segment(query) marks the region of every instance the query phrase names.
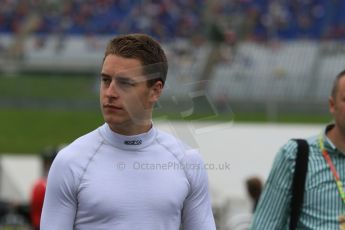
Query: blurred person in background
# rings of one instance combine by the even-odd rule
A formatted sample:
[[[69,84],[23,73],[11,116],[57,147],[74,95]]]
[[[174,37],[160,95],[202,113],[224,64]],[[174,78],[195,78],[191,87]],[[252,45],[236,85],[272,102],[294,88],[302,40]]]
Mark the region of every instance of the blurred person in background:
[[[262,190],[262,183],[261,178],[253,176],[255,177],[251,177],[246,180],[246,188],[249,195],[252,200],[253,204],[253,208],[252,211],[255,212],[256,207],[260,197]]]
[[[105,124],[93,131],[81,137],[58,153],[49,172],[47,187],[41,222],[41,230],[64,230],[109,229],[116,230],[133,229],[150,230],[154,229],[167,230],[177,230],[182,226],[184,230],[216,230],[208,188],[207,174],[200,154],[169,134],[157,130],[152,123],[153,107],[161,95],[166,78],[168,67],[166,56],[159,43],[145,34],[129,34],[115,37],[108,44],[104,56],[100,79],[100,102]]]
[[[43,150],[41,154],[42,166],[42,175],[35,183],[33,187],[31,192],[30,205],[30,216],[31,224],[34,229],[35,230],[39,230],[40,228],[40,223],[41,215],[46,188],[47,178],[50,167],[56,155],[60,148],[51,147],[47,147],[47,148]]]
[[[309,155],[306,178],[300,212],[297,221],[297,229],[345,229],[345,195],[344,191],[345,177],[345,70],[338,74],[334,82],[332,91],[329,100],[329,110],[335,121],[327,126],[319,135],[306,139],[309,146]],[[296,141],[290,141],[281,148],[277,155],[257,207],[251,229],[255,230],[260,229],[264,230],[269,229],[288,229],[290,222],[290,206],[292,194],[292,181],[295,168],[295,162],[297,150],[297,145]]]

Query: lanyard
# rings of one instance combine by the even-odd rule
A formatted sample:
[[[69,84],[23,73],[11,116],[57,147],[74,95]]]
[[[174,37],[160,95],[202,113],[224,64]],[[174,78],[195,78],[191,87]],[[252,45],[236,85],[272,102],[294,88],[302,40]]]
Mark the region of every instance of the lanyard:
[[[323,156],[329,166],[331,171],[333,175],[339,192],[340,196],[344,203],[345,203],[345,193],[343,189],[343,185],[341,181],[338,173],[328,153],[324,147],[323,140],[323,138],[321,134],[319,140],[319,145]]]

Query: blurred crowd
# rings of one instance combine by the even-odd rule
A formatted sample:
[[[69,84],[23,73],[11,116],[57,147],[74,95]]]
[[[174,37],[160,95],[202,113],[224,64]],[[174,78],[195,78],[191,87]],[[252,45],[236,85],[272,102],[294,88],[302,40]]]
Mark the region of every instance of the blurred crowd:
[[[12,33],[18,31],[21,26],[21,22],[24,21],[33,14],[39,15],[40,19],[35,31],[36,34],[50,34],[60,33],[74,35],[90,35],[99,34],[103,35],[133,32],[134,31],[148,33],[163,40],[172,39],[175,37],[188,37],[201,27],[201,15],[203,0],[159,0],[153,1],[144,0],[140,1],[130,0],[89,0],[85,1],[75,0],[54,1],[40,0],[33,1],[13,0],[3,0],[0,9],[0,32],[7,33]]]
[[[242,38],[251,40],[264,41],[275,39],[283,40],[298,39],[312,39],[316,40],[323,39],[343,39],[345,34],[345,16],[341,11],[345,6],[345,1],[339,0],[237,0],[233,1],[225,1],[217,4],[217,15],[229,16],[224,21],[228,21],[232,28],[237,28],[236,34]]]
[[[269,39],[293,39],[297,38],[316,39],[342,39],[345,34],[345,15],[341,12],[345,7],[345,1],[339,0],[239,0],[225,1],[219,0],[215,1],[205,0],[143,0],[139,1],[131,0],[66,0],[62,1],[54,0],[2,0],[0,10],[0,33],[15,33],[20,29],[22,22],[34,14],[39,15],[39,19],[34,33],[42,35],[49,34],[86,35],[100,34],[104,35],[133,32],[141,32],[150,34],[163,41],[169,41],[179,38],[191,38],[196,34],[206,36],[209,25],[217,24],[227,37],[244,40],[265,41]]]

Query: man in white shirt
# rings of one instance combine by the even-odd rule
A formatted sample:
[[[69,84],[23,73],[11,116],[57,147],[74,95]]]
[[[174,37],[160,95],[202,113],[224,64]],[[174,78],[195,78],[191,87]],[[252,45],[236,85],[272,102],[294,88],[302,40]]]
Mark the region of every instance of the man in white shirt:
[[[59,152],[50,170],[41,221],[41,230],[152,230],[177,230],[182,226],[184,230],[216,230],[208,190],[207,174],[202,160],[198,152],[188,147],[171,135],[159,131],[152,126],[152,109],[161,94],[167,74],[168,66],[165,54],[158,42],[143,34],[130,34],[116,37],[111,40],[106,49],[101,73],[100,102],[105,124],[93,131],[79,138]]]

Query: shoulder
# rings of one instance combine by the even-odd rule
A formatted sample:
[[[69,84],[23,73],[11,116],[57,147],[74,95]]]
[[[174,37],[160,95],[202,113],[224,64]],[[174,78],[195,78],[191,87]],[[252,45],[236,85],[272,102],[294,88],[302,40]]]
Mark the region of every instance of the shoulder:
[[[102,141],[97,129],[77,139],[59,151],[53,162],[48,175],[48,189],[50,186],[50,191],[65,191],[60,194],[70,194],[71,191],[76,192],[80,183],[80,180],[93,154],[95,154],[102,143]]]
[[[312,136],[306,139],[307,142],[310,148],[319,148],[319,144],[318,139],[319,141],[319,135],[316,135]]]
[[[295,139],[291,139],[286,142],[280,149],[279,152],[281,154],[278,154],[290,159],[295,159],[297,154],[298,144],[296,140],[297,138]],[[316,136],[312,136],[305,139],[304,139],[307,143],[309,147],[313,146],[317,144],[316,142],[317,137]],[[301,139],[303,138],[299,138],[297,139]]]
[[[293,172],[294,166],[295,168],[295,163],[297,156],[298,148],[298,144],[296,140],[297,139],[290,139],[280,148],[274,160],[273,166],[280,167],[288,165]],[[317,138],[316,136],[312,136],[305,139],[307,142],[309,149],[312,148],[317,145]],[[308,153],[312,152],[310,149]]]
[[[205,164],[200,153],[197,149],[192,148],[188,145],[179,139],[172,135],[158,130],[157,141],[159,144],[173,155],[179,162],[183,170],[184,170],[189,181],[191,183],[198,181],[197,183],[204,183],[205,180],[207,180],[207,177],[205,169]]]
[[[296,142],[297,137],[296,139],[291,139],[281,147],[280,151],[284,153],[287,156],[291,158],[295,158],[297,153],[298,145],[297,140]],[[307,143],[309,148],[312,147],[317,147],[318,143],[317,142],[317,136],[312,136],[304,139],[302,138],[297,138],[300,139],[305,140]]]
[[[80,137],[59,151],[56,157],[53,162],[52,169],[59,169],[59,171],[69,169],[82,169],[85,165],[89,159],[98,149],[103,143],[102,138],[99,134],[97,129]]]
[[[157,131],[157,136],[156,136],[158,144],[163,144],[169,146],[180,145],[185,148],[188,147],[188,146],[179,139],[173,135],[169,133],[156,129]]]
[[[163,147],[165,149],[170,152],[180,161],[197,162],[201,162],[202,160],[198,150],[191,147],[182,141],[178,138],[171,134],[158,130],[157,133],[157,143]]]
[[[64,159],[69,160],[87,155],[89,152],[93,152],[97,150],[102,143],[102,138],[99,134],[97,129],[80,137],[73,141],[73,142],[62,149],[60,151],[57,155],[57,159]]]

